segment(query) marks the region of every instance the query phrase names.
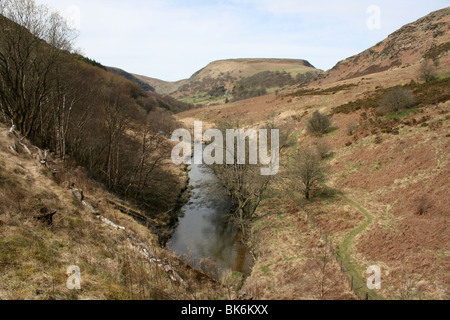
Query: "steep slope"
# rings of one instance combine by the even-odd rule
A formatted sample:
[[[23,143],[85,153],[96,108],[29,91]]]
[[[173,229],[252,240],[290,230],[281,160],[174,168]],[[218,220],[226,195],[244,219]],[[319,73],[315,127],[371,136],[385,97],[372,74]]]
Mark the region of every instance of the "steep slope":
[[[397,67],[404,67],[418,62],[422,59],[428,59],[437,60],[439,56],[447,54],[450,49],[450,45],[448,33],[450,26],[450,7],[434,12],[418,20],[403,27],[389,36],[386,40],[382,41],[373,47],[363,52],[338,63],[334,68],[326,72],[323,76],[324,80],[323,83],[327,83],[359,77],[388,70]]]
[[[122,213],[113,203],[120,202],[97,183],[89,179],[81,168],[73,168],[67,163],[48,157],[45,165],[37,160],[38,149],[22,137],[11,133],[0,123],[0,299],[55,300],[113,300],[132,299],[155,300],[200,298],[207,299],[221,299],[228,295],[221,286],[198,271],[194,270],[159,246],[157,237],[130,217]],[[80,290],[70,290],[67,286],[69,276],[74,275],[69,266],[78,266],[80,273]],[[52,217],[46,219],[42,214],[48,212],[56,212]]]

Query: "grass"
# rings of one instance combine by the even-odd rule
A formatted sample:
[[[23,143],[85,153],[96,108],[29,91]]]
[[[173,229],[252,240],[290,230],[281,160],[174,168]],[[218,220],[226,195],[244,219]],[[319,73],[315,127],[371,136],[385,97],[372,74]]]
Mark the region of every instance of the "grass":
[[[450,77],[450,72],[445,72],[447,73],[442,73],[438,75],[437,76],[437,80],[442,80]]]
[[[326,89],[302,89],[295,92],[287,95],[287,96],[294,97],[311,96],[332,95],[342,91],[345,91],[357,86],[356,84],[345,84],[347,85],[342,85],[333,87]]]
[[[363,222],[356,227],[349,233],[347,235],[343,241],[339,246],[339,249],[337,253],[341,260],[349,275],[352,277],[354,286],[359,293],[362,298],[368,294],[371,300],[380,300],[383,298],[374,291],[369,290],[366,285],[366,280],[361,276],[363,271],[361,267],[352,259],[352,248],[354,244],[356,237],[367,229],[373,222],[373,218],[371,214],[361,206],[355,202],[351,200],[345,196],[342,197],[351,205],[357,209],[364,215],[365,219]]]
[[[24,155],[12,155],[8,150],[8,145],[15,141],[6,135],[6,129],[0,125],[0,201],[2,205],[0,211],[0,299],[59,300],[85,299],[89,300],[132,299],[140,300],[163,299],[225,299],[229,294],[227,288],[205,278],[199,279],[196,271],[180,262],[168,252],[160,247],[156,236],[128,216],[115,209],[107,200],[111,195],[84,176],[71,174],[71,180],[76,181],[77,186],[85,191],[86,198],[95,197],[101,201],[97,206],[100,214],[117,224],[125,227],[127,234],[139,239],[145,247],[160,259],[175,267],[188,285],[185,287],[173,282],[165,271],[153,263],[149,262],[138,250],[132,248],[123,230],[117,230],[106,224],[86,210],[76,202],[70,190],[61,187],[53,181],[52,174],[48,175],[37,169],[35,161]],[[70,265],[77,265],[81,270],[82,289],[78,291],[69,291],[66,286],[67,277],[66,272]],[[49,207],[58,209],[51,226],[32,219],[32,212],[43,207]],[[71,170],[67,166],[63,170]]]
[[[191,104],[206,104],[221,101],[225,99],[224,97],[214,97],[210,96],[206,93],[200,93],[198,94],[193,95],[183,98],[181,98],[180,101]]]
[[[392,113],[385,116],[385,119],[388,120],[396,119],[400,120],[404,119],[408,117],[412,114],[416,112],[415,111],[414,109],[406,109],[396,113]]]

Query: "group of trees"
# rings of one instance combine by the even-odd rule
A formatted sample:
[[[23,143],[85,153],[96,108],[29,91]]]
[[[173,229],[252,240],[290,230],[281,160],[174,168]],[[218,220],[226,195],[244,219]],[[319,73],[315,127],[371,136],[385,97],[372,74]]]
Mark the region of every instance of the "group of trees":
[[[301,73],[293,77],[292,74],[285,71],[264,71],[254,75],[244,78],[237,82],[232,91],[234,100],[241,100],[259,96],[267,94],[267,89],[274,88],[282,88],[287,86],[298,85],[303,86],[316,79],[318,76],[317,72],[310,71],[305,73]]]
[[[85,167],[91,176],[104,183],[109,189],[130,199],[143,200],[156,207],[169,206],[171,193],[170,175],[166,172],[162,163],[170,147],[167,141],[160,133],[174,127],[176,122],[170,114],[157,107],[162,101],[155,101],[155,97],[145,92],[135,84],[81,59],[79,55],[71,53],[75,34],[58,14],[49,12],[46,7],[37,5],[31,0],[8,0],[0,2],[0,110],[3,120],[9,122],[26,137],[42,148],[51,149],[59,158],[68,158]]]
[[[266,88],[248,88],[241,84],[242,85],[235,85],[232,91],[233,98],[235,101],[247,99],[260,96],[267,94],[267,92]]]

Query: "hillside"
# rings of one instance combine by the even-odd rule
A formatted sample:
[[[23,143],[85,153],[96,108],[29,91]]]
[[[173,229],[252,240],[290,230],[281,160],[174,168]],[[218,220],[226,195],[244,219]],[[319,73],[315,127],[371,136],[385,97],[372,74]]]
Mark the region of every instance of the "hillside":
[[[227,97],[232,100],[234,94],[233,89],[239,87],[243,87],[247,90],[255,90],[262,89],[273,92],[278,89],[304,81],[303,77],[297,75],[303,75],[307,73],[319,74],[322,71],[316,69],[308,62],[304,60],[286,59],[233,59],[212,62],[204,68],[195,73],[190,79],[183,80],[176,82],[168,82],[137,75],[133,75],[138,79],[147,83],[154,88],[157,93],[166,94],[186,102],[196,104],[206,104],[223,103]]]
[[[129,73],[121,69],[112,67],[106,67],[107,70],[125,78],[137,84],[145,91],[155,92],[155,90],[152,86]]]
[[[269,59],[238,59],[213,62],[186,80],[170,83],[117,70],[106,71],[100,63],[71,53],[63,24],[52,25],[58,17],[20,2],[29,11],[23,22],[0,19],[0,73],[0,247],[0,299],[71,300],[80,299],[205,300],[327,300],[386,299],[391,300],[450,299],[450,212],[450,99],[449,8],[437,11],[394,32],[389,38],[362,53],[341,62],[325,73],[303,60]],[[170,133],[183,125],[190,130],[195,120],[203,120],[203,129],[237,127],[281,130],[280,172],[274,177],[262,177],[256,167],[243,164],[213,167],[218,185],[230,191],[235,209],[220,220],[202,212],[203,205],[215,207],[210,195],[216,181],[188,178],[195,171],[187,165],[175,166],[170,158],[175,143],[169,140]],[[178,209],[185,204],[191,207],[194,215],[212,220],[213,229],[203,228],[197,233],[210,245],[212,231],[224,236],[232,220],[242,232],[232,240],[247,246],[253,263],[250,276],[228,269],[221,273],[212,260],[215,254],[232,258],[228,251],[214,252],[200,261],[203,272],[188,265],[193,257],[189,252],[177,258],[165,247],[179,219],[191,216]],[[368,267],[377,266],[381,272],[381,289],[374,290],[367,288]],[[81,290],[70,290],[67,286],[71,265],[80,269]],[[315,180],[307,187],[306,165],[311,165]],[[36,31],[46,30],[53,37],[41,40]],[[218,249],[227,245],[225,237],[218,241]],[[41,28],[30,31],[29,20]],[[315,128],[317,116],[323,128]],[[53,38],[61,31],[61,42]],[[203,273],[213,271],[216,279]],[[24,15],[11,15],[20,20]]]
[[[189,82],[189,80],[187,79],[174,82],[170,82],[157,79],[145,76],[133,74],[133,76],[142,81],[153,87],[157,93],[164,95],[169,95],[177,91],[180,87]]]
[[[375,73],[381,72],[395,68],[403,68],[418,62],[422,59],[427,59],[436,60],[440,54],[450,51],[450,44],[448,34],[450,26],[450,7],[434,12],[416,21],[405,26],[393,33],[386,39],[361,53],[339,62],[334,68],[326,72],[323,76],[323,84],[349,79],[366,76]]]
[[[211,126],[226,122],[238,122],[248,127],[262,127],[269,117],[272,125],[281,130],[281,136],[290,136],[290,142],[282,153],[281,172],[271,184],[258,210],[259,218],[252,226],[250,241],[257,259],[251,276],[243,287],[258,299],[350,299],[356,297],[363,299],[449,299],[448,274],[450,268],[449,209],[450,145],[449,141],[450,117],[450,61],[446,42],[449,38],[449,8],[429,15],[397,31],[377,47],[378,53],[371,56],[366,53],[347,59],[315,81],[302,88],[290,88],[281,92],[218,106],[208,106],[179,114],[178,118],[190,127],[194,119],[205,121]],[[292,173],[299,164],[295,159],[296,154],[307,148],[317,148],[324,153],[323,164],[329,167],[330,172],[325,183],[312,201],[306,201],[294,188],[300,181],[292,178]],[[413,108],[396,113],[381,113],[379,106],[392,89],[398,86],[411,93],[417,103]],[[309,119],[317,110],[332,120],[332,130],[320,137],[309,134],[307,127]],[[380,266],[382,274],[382,290],[368,290],[366,286],[367,268],[373,265]],[[428,59],[440,62],[433,65],[433,81],[426,82],[421,79],[422,69]],[[413,35],[418,41],[412,46],[406,45]],[[319,256],[325,263],[313,259]],[[320,270],[327,269],[326,275]]]
[[[84,169],[69,166],[51,153],[45,163],[38,161],[39,149],[17,134],[0,124],[0,299],[5,300],[141,300],[171,300],[201,298],[206,299],[227,297],[230,293],[202,273],[191,268],[160,247],[157,236],[121,211],[130,204],[123,203],[98,183],[88,178]],[[69,290],[66,283],[73,271],[67,274],[68,267],[76,265],[80,269],[81,290]],[[49,219],[42,213],[55,212]],[[119,207],[113,203],[122,203]]]

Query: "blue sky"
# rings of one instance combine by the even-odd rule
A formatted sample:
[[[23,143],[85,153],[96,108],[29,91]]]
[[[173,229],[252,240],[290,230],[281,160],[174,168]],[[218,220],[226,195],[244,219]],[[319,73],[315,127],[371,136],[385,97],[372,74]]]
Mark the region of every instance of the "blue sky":
[[[337,62],[371,47],[404,25],[414,21],[431,12],[448,6],[448,0],[369,0],[332,1],[328,0],[155,0],[130,0],[126,1],[108,0],[35,0],[40,4],[44,4],[58,11],[79,29],[79,36],[76,44],[85,55],[106,65],[121,68],[130,72],[170,81],[180,80],[188,77],[214,60],[234,58],[291,58],[306,59],[319,69],[326,70],[332,68]]]

